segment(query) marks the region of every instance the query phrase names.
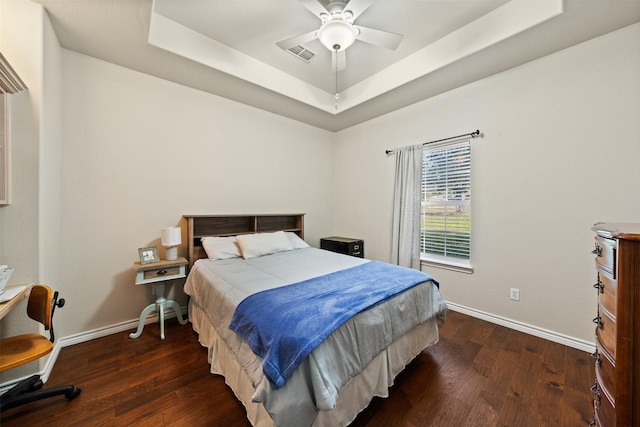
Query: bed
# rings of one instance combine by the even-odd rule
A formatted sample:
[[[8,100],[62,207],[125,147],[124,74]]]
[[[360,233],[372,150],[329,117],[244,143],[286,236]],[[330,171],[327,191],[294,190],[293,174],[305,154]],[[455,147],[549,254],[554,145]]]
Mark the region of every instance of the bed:
[[[311,247],[304,242],[304,214],[263,215],[186,215],[189,252],[189,273],[183,290],[189,295],[189,318],[201,344],[207,348],[212,373],[221,375],[246,410],[249,421],[256,427],[346,426],[377,396],[386,397],[396,375],[424,349],[438,341],[437,318],[446,311],[446,305],[439,293],[436,280],[416,270],[397,272],[397,266],[335,253]],[[343,317],[333,329],[323,326],[334,321],[317,319],[330,311],[337,311]],[[380,301],[364,310],[357,304],[368,304],[375,293],[380,293]],[[250,316],[266,317],[266,324],[257,329]],[[381,284],[382,276],[388,276],[397,288]],[[299,338],[302,344],[286,353],[288,346]],[[313,337],[305,341],[296,335],[299,330]],[[323,290],[311,299],[302,299],[316,289]],[[277,317],[286,310],[282,316],[286,326],[277,325]],[[355,287],[372,291],[354,292]]]

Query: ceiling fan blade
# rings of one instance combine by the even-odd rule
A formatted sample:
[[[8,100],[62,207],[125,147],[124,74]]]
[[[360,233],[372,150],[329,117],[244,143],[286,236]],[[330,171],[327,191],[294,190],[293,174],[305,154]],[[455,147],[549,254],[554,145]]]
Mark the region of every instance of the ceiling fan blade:
[[[303,45],[317,38],[317,29],[308,33],[293,37],[276,43],[281,49],[287,50],[291,48],[299,45]]]
[[[346,67],[346,51],[341,51],[337,52],[332,52],[332,70],[341,71],[345,69]],[[336,62],[337,64],[337,69],[336,66]]]
[[[366,27],[355,26],[359,31],[358,40],[374,45],[383,47],[394,51],[398,46],[404,35],[374,29]]]
[[[326,8],[317,0],[297,0],[305,7],[310,11],[317,17],[322,20],[321,14],[325,14],[330,15]]]
[[[375,0],[350,0],[343,10],[350,11],[353,15],[353,21],[359,16],[375,2]]]

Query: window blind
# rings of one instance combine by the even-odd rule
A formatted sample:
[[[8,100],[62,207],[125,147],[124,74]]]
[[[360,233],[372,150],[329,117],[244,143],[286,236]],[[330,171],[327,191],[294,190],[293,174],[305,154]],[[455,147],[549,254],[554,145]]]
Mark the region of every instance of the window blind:
[[[425,147],[423,154],[421,221],[421,253],[459,259],[470,259],[471,205],[471,159],[470,140],[461,142],[447,143],[432,147]]]

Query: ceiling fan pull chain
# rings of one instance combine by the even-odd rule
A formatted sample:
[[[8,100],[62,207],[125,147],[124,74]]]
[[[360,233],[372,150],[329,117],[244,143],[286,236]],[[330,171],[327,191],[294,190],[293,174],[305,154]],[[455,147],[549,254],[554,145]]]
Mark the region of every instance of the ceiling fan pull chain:
[[[338,89],[338,51],[341,47],[337,44],[332,47],[334,47],[335,63],[335,103],[334,105],[336,112],[338,109],[339,94]]]

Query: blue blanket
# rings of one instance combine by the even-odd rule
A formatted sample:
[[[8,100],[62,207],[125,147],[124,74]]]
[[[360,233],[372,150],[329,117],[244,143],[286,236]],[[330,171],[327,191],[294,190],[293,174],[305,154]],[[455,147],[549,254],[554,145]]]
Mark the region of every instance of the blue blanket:
[[[431,280],[438,286],[437,281],[427,274],[417,270],[375,261],[371,261],[361,265],[290,285],[253,294],[241,302],[236,309],[229,327],[245,339],[255,354],[263,358],[263,371],[275,389],[282,387],[307,355],[337,328],[354,315],[395,295],[419,283]]]

